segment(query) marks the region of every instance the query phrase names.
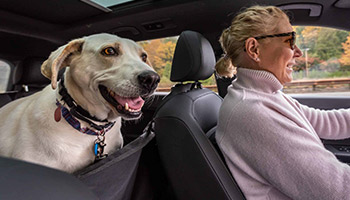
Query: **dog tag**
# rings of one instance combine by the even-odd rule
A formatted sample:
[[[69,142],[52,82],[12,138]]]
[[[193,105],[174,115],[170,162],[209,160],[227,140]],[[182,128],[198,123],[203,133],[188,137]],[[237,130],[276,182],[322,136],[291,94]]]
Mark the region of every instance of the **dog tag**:
[[[94,149],[95,156],[95,160],[100,160],[108,156],[108,154],[104,154],[103,155],[104,149],[106,145],[103,141],[98,141],[98,138],[95,142]]]
[[[62,107],[58,106],[55,111],[54,114],[54,118],[56,122],[59,122],[61,119],[61,108]]]

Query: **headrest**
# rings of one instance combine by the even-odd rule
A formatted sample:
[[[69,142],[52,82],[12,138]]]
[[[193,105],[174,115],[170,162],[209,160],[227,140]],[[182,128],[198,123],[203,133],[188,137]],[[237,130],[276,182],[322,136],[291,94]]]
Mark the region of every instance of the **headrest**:
[[[170,80],[174,82],[192,81],[203,80],[207,79],[214,73],[215,61],[215,57],[213,49],[210,43],[199,33],[192,31],[183,31],[180,35],[176,45],[172,66]]]
[[[19,63],[15,69],[14,72],[13,80],[13,84],[17,85],[18,84],[23,84],[28,85],[35,84],[42,85],[49,84],[50,80],[45,77],[41,74],[41,64],[47,59],[37,57],[33,57],[31,58],[27,58]]]

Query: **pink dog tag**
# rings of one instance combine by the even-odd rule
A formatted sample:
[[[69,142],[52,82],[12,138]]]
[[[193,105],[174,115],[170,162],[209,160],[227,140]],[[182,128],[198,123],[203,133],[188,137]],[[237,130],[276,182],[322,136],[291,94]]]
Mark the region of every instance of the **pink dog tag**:
[[[61,119],[61,108],[62,107],[58,106],[55,111],[54,114],[54,118],[56,122],[59,122]]]

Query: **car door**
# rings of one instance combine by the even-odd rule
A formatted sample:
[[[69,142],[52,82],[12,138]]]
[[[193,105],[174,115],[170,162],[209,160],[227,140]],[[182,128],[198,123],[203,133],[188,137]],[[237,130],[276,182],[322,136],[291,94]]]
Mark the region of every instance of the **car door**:
[[[339,96],[331,95],[333,96],[319,95],[290,95],[301,103],[310,107],[312,107],[327,110],[337,109],[341,109],[343,108],[345,109],[350,108],[350,96]],[[326,148],[327,149],[333,153],[339,160],[346,163],[350,163],[350,139],[346,139],[342,140],[323,140],[323,142]],[[349,135],[350,137],[350,132]]]

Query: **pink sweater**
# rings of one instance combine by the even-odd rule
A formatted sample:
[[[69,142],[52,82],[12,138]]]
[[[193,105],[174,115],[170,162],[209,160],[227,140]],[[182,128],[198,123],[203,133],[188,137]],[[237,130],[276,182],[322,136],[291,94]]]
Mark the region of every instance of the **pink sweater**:
[[[350,200],[350,167],[346,164],[340,162],[332,153],[325,149],[320,139],[342,139],[350,137],[350,110],[343,109],[339,110],[326,111],[312,108],[302,105],[292,98],[280,91],[282,86],[275,76],[269,72],[239,68],[236,81],[229,88],[220,111],[219,122],[216,135],[216,139],[223,153],[230,170],[247,199],[257,200],[262,199],[281,200],[285,199],[316,200]]]

